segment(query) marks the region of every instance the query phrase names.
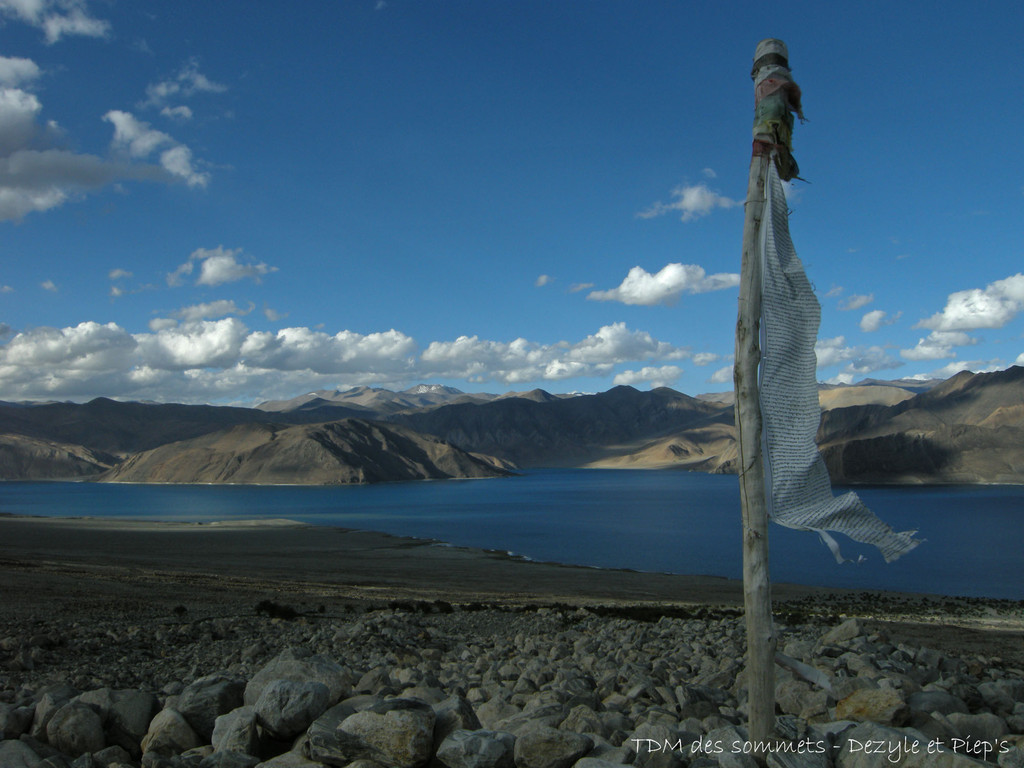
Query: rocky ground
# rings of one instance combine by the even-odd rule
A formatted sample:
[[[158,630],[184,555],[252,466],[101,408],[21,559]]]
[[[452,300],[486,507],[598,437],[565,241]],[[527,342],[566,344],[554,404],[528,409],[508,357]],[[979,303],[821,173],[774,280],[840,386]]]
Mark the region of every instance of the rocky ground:
[[[747,733],[742,591],[729,580],[564,567],[373,534],[278,524],[207,526],[0,518],[0,768],[210,768],[324,766],[371,768],[700,768],[755,766]],[[996,765],[1024,768],[1024,604],[1014,602],[830,591],[773,584],[782,666],[777,666],[777,740],[768,744],[766,763],[775,768]]]
[[[442,601],[391,604],[291,605],[265,600],[242,611],[226,611],[224,605],[165,608],[130,606],[88,619],[68,614],[9,619],[0,631],[0,767],[126,766],[223,768],[312,766],[494,768],[602,768],[629,763],[650,768],[754,766],[746,729],[743,621],[729,608],[651,609],[551,606],[452,605]],[[900,641],[863,619],[843,619],[797,603],[783,612],[796,622],[780,627],[780,648],[792,661],[777,669],[778,742],[767,756],[769,766],[975,765],[977,759],[1004,766],[1024,766],[1024,674],[1021,661]]]

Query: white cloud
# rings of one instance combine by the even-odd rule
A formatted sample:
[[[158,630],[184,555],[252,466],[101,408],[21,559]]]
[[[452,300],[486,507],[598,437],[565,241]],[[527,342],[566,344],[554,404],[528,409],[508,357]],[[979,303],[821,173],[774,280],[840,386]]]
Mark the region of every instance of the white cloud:
[[[920,339],[914,348],[900,351],[900,355],[906,359],[915,361],[948,358],[955,357],[954,347],[964,346],[976,344],[977,340],[962,331],[933,331],[928,337]]]
[[[623,322],[605,326],[577,343],[562,342],[546,345],[519,338],[511,342],[483,341],[476,336],[463,336],[451,342],[432,342],[421,356],[423,374],[447,378],[464,378],[474,382],[499,381],[509,384],[540,379],[558,380],[580,376],[607,376],[617,363],[650,360],[677,360],[688,356],[687,351],[654,339],[646,332],[629,330]]]
[[[191,58],[185,63],[180,71],[173,78],[149,85],[146,89],[148,99],[145,105],[163,107],[170,99],[189,98],[199,93],[221,93],[227,91],[227,86],[211,80],[199,71],[199,64],[197,58]]]
[[[900,311],[891,317],[884,310],[874,310],[865,314],[861,319],[859,325],[861,330],[865,332],[874,332],[885,326],[891,325],[898,321],[902,314]]]
[[[860,309],[874,301],[874,294],[862,295],[854,294],[839,304],[839,309],[843,311],[850,311]]]
[[[215,319],[230,315],[239,315],[243,316],[250,313],[255,306],[250,305],[248,309],[241,309],[232,300],[217,300],[212,302],[202,303],[181,308],[172,313],[173,317],[189,322],[207,319]]]
[[[575,293],[592,288],[595,284],[588,282],[582,283],[574,283],[569,286],[568,291],[571,293]]]
[[[549,284],[553,281],[552,277],[546,274],[542,274],[536,279],[535,284],[536,287],[541,287],[545,286]]]
[[[673,304],[683,292],[695,294],[735,287],[739,282],[739,274],[721,273],[708,276],[703,268],[697,265],[686,265],[678,263],[670,263],[654,274],[649,273],[640,266],[633,267],[619,286],[610,290],[590,292],[587,298],[593,300],[607,301],[612,300],[632,305],[640,305]]]
[[[193,111],[187,106],[181,105],[174,107],[165,107],[161,109],[160,114],[165,117],[175,120],[185,121],[193,119]]]
[[[669,203],[657,202],[648,209],[638,214],[640,218],[652,218],[672,212],[681,212],[681,220],[687,222],[708,215],[718,208],[725,209],[741,206],[743,201],[733,200],[713,191],[703,183],[698,185],[680,186],[672,191],[673,201]]]
[[[841,373],[848,374],[865,375],[872,372],[900,367],[903,363],[899,359],[894,357],[885,349],[879,346],[848,346],[844,336],[827,339],[819,339],[815,346],[818,370],[836,365],[843,365]]]
[[[613,380],[613,385],[620,385],[635,386],[639,384],[649,384],[650,388],[671,387],[684,372],[680,367],[670,365],[657,367],[645,367],[639,370],[626,370],[616,375]]]
[[[179,309],[180,322],[172,318],[154,318],[147,333],[131,334],[116,324],[88,322],[69,328],[35,328],[17,334],[0,348],[0,388],[12,398],[83,398],[105,396],[190,402],[229,398],[233,401],[285,396],[307,387],[406,382],[433,376],[513,383],[542,379],[559,380],[579,376],[610,376],[616,364],[651,361],[652,365],[632,374],[653,382],[668,382],[678,369],[670,361],[686,358],[687,352],[620,324],[606,326],[581,341],[540,344],[522,339],[502,343],[463,336],[451,342],[434,342],[420,354],[415,340],[397,330],[365,334],[345,330],[334,335],[298,326],[273,332],[250,330],[237,316],[206,319],[216,313],[241,311],[226,301]]]
[[[970,289],[953,293],[948,296],[946,306],[941,312],[921,321],[915,326],[937,331],[958,331],[988,328],[1001,328],[1016,316],[1024,307],[1024,274],[1019,273],[1007,278],[993,282],[983,289]]]
[[[58,287],[52,280],[48,279],[40,283],[40,287],[47,291],[52,292],[58,292]]]
[[[171,287],[183,285],[185,276],[193,274],[196,262],[200,263],[200,272],[195,284],[214,287],[225,283],[248,279],[252,279],[258,282],[262,276],[277,271],[277,267],[271,267],[264,263],[243,263],[237,260],[243,249],[227,249],[222,246],[212,249],[199,248],[190,255],[189,260],[180,265],[172,272],[167,275],[167,282]]]
[[[715,384],[725,383],[733,381],[734,374],[734,370],[733,366],[727,366],[718,369],[714,372],[708,381]]]
[[[23,58],[0,56],[0,86],[16,88],[36,80],[40,75],[40,69],[32,60]]]
[[[44,32],[47,43],[52,44],[67,36],[105,37],[109,34],[110,26],[107,21],[96,19],[89,15],[85,0],[0,0],[0,14],[23,22],[40,29]]]
[[[1017,365],[1024,366],[1024,353],[1021,353],[1016,359],[1014,364]]]
[[[108,273],[108,278],[111,280],[118,280],[131,278],[134,274],[132,272],[119,268],[115,268]]]
[[[721,354],[703,352],[694,354],[692,358],[693,363],[698,366],[705,366],[721,360]]]
[[[34,94],[11,84],[35,81],[35,64],[21,59],[0,59],[0,74],[6,81],[0,80],[0,220],[18,220],[30,213],[50,210],[84,193],[120,180],[172,181],[172,169],[138,162],[141,151],[149,145],[170,139],[165,134],[153,131],[143,124],[130,125],[126,120],[119,126],[115,125],[115,135],[119,130],[125,150],[125,158],[110,160],[87,154],[79,154],[53,146],[61,131],[52,121],[41,123],[42,104]],[[194,184],[203,176],[194,174],[186,180]],[[173,172],[181,175],[181,165],[173,167]]]
[[[111,110],[105,114],[103,119],[113,124],[115,130],[112,145],[113,149],[126,152],[129,157],[136,159],[146,158],[162,147],[168,147],[159,154],[160,165],[168,172],[174,176],[184,180],[189,186],[206,186],[210,177],[208,173],[196,171],[193,165],[191,150],[165,133],[151,127],[149,123],[138,120],[133,114],[120,110]]]

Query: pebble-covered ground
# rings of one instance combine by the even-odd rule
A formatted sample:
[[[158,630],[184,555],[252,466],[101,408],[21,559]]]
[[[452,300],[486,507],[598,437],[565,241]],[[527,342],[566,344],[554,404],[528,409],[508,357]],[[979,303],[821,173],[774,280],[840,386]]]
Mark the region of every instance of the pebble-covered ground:
[[[743,619],[737,609],[451,604],[441,601],[409,603],[293,604],[262,600],[253,605],[109,606],[106,612],[8,616],[0,628],[0,768],[31,768],[304,766],[495,768],[600,768],[625,764],[654,768],[755,766],[746,726]],[[768,765],[852,768],[889,765],[1024,765],[1024,673],[1020,656],[902,640],[878,622],[842,617],[851,605],[792,603],[777,610],[783,665],[777,668],[778,737],[767,752]],[[944,608],[978,618],[1016,620],[1019,606],[955,600]],[[938,605],[918,602],[901,607],[933,621]]]

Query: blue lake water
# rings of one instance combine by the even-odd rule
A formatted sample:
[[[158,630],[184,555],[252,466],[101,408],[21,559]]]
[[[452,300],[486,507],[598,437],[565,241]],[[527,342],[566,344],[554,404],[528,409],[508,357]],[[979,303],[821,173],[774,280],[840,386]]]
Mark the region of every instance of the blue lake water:
[[[537,470],[507,479],[402,483],[343,487],[118,485],[87,483],[0,483],[0,512],[44,516],[92,516],[193,521],[285,517],[310,524],[365,529],[511,552],[534,559],[590,566],[741,578],[739,494],[736,477],[667,471],[619,470]],[[847,588],[884,589],[955,595],[1024,599],[1024,486],[942,486],[938,487],[862,487],[855,489],[877,515],[897,530],[917,529],[926,542],[894,563],[886,564],[875,550],[838,536],[846,557],[866,556],[866,563],[838,565],[816,535],[772,526],[770,546],[772,581]]]

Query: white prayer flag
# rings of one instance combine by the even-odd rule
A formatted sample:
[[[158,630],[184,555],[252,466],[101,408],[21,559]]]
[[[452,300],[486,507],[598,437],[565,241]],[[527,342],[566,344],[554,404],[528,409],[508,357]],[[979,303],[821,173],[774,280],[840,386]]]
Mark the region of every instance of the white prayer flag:
[[[829,475],[815,442],[820,416],[816,374],[815,346],[820,320],[820,307],[789,237],[786,196],[774,162],[769,162],[761,229],[762,298],[760,396],[763,424],[762,433],[769,517],[785,527],[818,532],[840,563],[844,561],[837,544],[828,532],[840,532],[857,541],[876,546],[888,563],[917,546],[921,541],[912,537],[915,531],[897,532],[875,516],[853,491],[838,497],[833,496]]]

